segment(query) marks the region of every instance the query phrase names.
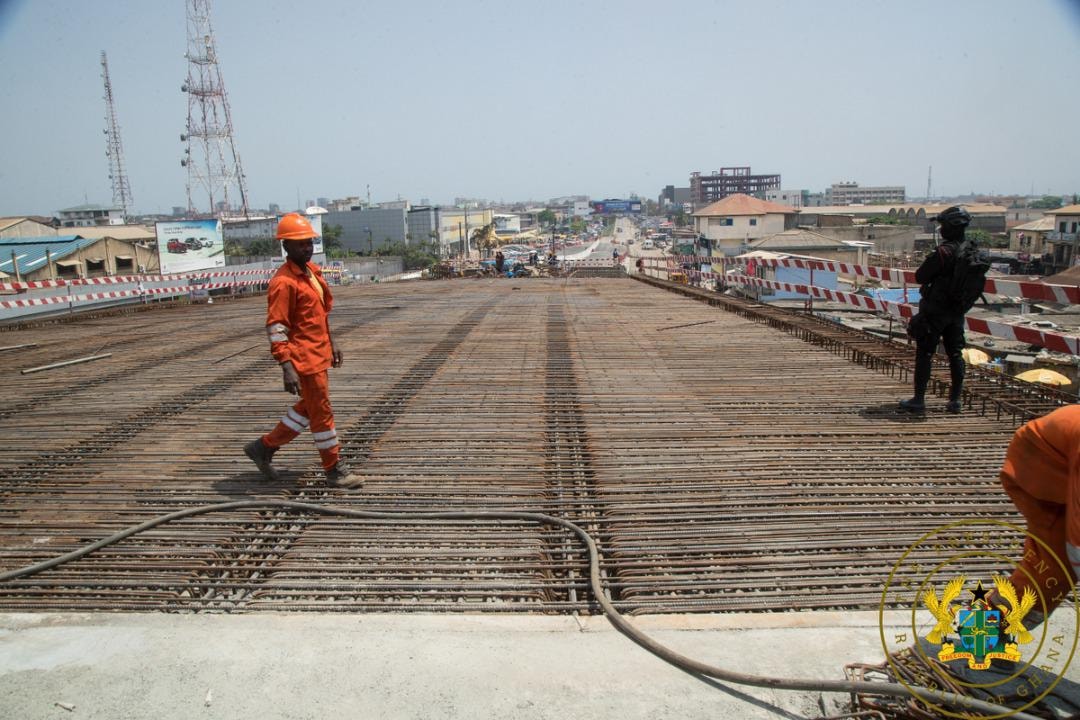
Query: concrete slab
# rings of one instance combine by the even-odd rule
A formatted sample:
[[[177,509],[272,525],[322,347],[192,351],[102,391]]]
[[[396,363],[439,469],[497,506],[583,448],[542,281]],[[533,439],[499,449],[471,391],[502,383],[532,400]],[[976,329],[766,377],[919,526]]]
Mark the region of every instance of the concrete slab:
[[[31,720],[62,718],[267,718],[517,718],[648,719],[704,717],[774,718],[815,717],[840,711],[844,696],[735,687],[698,680],[647,653],[597,617],[291,614],[205,615],[121,614],[10,614],[0,616],[0,717]],[[840,680],[844,663],[882,661],[876,612],[675,616],[646,616],[633,620],[638,627],[687,655],[743,672]],[[889,623],[903,623],[903,617],[893,614]],[[1075,667],[1068,674],[1080,681]]]

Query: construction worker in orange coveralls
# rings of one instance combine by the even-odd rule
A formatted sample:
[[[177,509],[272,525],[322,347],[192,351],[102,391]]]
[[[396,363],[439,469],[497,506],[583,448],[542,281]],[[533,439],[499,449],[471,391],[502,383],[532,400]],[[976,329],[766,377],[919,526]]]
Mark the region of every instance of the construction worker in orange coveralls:
[[[1080,573],[1080,404],[1062,407],[1027,423],[1017,430],[1008,448],[1000,479],[1003,487],[1026,520],[1028,533],[1043,541],[1049,550],[1030,537],[1026,539],[1023,558],[1010,579],[1020,597],[1028,587],[1045,601],[1048,614],[1071,592]],[[1026,625],[1039,624],[1044,618],[1038,602],[1027,617],[1032,621]],[[987,599],[995,605],[1004,603],[994,590]]]
[[[287,260],[271,279],[268,292],[268,311],[266,325],[273,356],[283,370],[284,390],[300,397],[271,432],[245,445],[244,451],[268,480],[279,480],[279,474],[272,464],[272,457],[279,448],[310,428],[328,483],[335,486],[355,488],[362,484],[362,477],[351,472],[339,458],[339,443],[329,396],[328,367],[340,367],[344,357],[333,341],[327,317],[332,307],[332,294],[318,267],[310,262],[313,252],[313,240],[317,235],[308,221],[297,213],[289,213],[280,219],[276,234],[287,255]]]

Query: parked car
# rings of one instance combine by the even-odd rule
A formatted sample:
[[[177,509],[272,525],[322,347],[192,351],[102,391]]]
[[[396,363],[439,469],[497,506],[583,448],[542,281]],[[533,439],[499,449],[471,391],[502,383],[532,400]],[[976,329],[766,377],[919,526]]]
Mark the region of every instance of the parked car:
[[[194,237],[184,238],[183,242],[187,248],[193,250],[197,250],[202,249],[203,245],[200,239]]]
[[[178,239],[170,239],[167,243],[167,252],[174,253],[187,253],[188,247],[186,243]]]

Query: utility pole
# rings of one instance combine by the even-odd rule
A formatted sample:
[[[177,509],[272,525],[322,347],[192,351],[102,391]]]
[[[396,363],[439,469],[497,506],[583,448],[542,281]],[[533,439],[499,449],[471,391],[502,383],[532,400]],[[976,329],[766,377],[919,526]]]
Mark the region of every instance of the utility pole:
[[[119,125],[117,119],[114,98],[108,68],[106,53],[102,50],[101,55],[102,76],[104,84],[104,97],[106,105],[106,155],[109,161],[109,177],[112,187],[113,204],[121,209],[125,223],[133,204],[133,200],[129,182],[125,171]]]
[[[466,258],[468,258],[470,254],[469,239],[469,227],[468,206],[467,201],[464,205],[464,246]]]
[[[207,215],[216,217],[233,213],[230,191],[235,189],[239,196],[238,213],[246,218],[249,214],[245,175],[235,143],[231,113],[216,50],[216,43],[210,20],[210,0],[187,0],[187,49],[188,75],[180,90],[188,95],[188,114],[186,128],[179,138],[186,145],[181,163],[188,171],[187,189],[189,214],[196,216],[195,194],[200,190],[207,192],[209,205]]]
[[[929,202],[932,196],[932,164],[928,169],[928,176],[926,194],[926,201]]]

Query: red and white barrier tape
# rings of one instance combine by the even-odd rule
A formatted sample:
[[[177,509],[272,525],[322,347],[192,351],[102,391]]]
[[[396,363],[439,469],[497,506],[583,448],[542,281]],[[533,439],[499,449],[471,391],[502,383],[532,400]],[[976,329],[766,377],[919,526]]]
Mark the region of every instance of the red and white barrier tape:
[[[754,257],[753,262],[762,266],[822,270],[855,277],[885,281],[898,285],[918,285],[914,271],[872,266],[864,266],[832,261],[797,258],[765,259]],[[1010,280],[1002,278],[988,277],[984,294],[1002,295],[1030,300],[1052,302],[1062,304],[1080,304],[1080,286],[1048,284],[1040,282]],[[684,256],[663,257],[667,263],[706,263],[723,266],[747,265],[748,258]]]
[[[214,283],[168,287],[123,290],[74,295],[63,295],[39,298],[29,298],[0,301],[0,308],[9,309],[75,303],[144,296],[175,294],[186,294],[195,289],[216,289],[262,285],[266,284],[266,280],[252,280],[224,283]]]
[[[746,287],[753,286],[809,295],[819,299],[849,304],[865,309],[882,312],[907,320],[913,316],[915,309],[911,305],[875,299],[871,297],[813,286],[766,280],[742,275],[726,275],[724,281]],[[1002,339],[1012,340],[1042,347],[1052,351],[1080,355],[1080,337],[1042,331],[1037,329],[977,318],[966,317],[965,322],[967,330]],[[719,278],[715,273],[693,273],[708,279]]]
[[[258,269],[254,270],[176,273],[161,275],[109,276],[102,277],[48,280],[19,282],[0,282],[0,291],[21,292],[31,289],[37,289],[89,285],[102,285],[136,283],[140,282],[151,283],[173,280],[209,278],[255,275],[269,276],[276,272],[276,269]]]

